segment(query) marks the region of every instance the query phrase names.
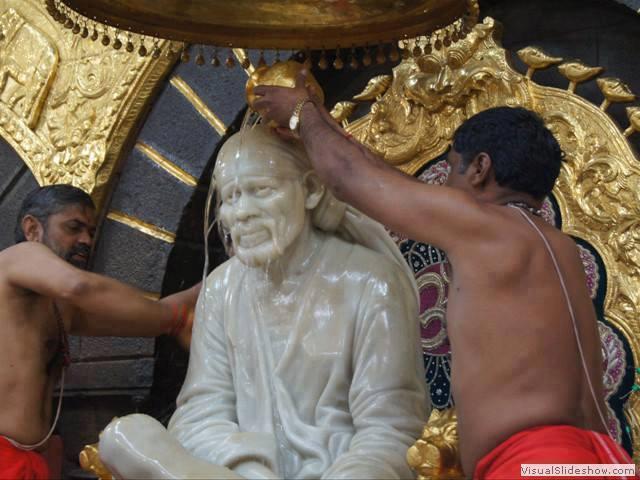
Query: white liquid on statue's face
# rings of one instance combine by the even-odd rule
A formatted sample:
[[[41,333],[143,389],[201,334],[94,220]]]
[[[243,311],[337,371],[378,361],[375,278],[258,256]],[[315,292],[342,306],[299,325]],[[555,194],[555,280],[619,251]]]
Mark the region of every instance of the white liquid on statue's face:
[[[279,258],[298,237],[303,229],[305,220],[304,193],[301,182],[295,179],[272,176],[254,176],[246,175],[229,181],[219,186],[221,194],[220,219],[225,227],[230,233],[235,253],[241,262],[250,267],[262,267]],[[251,158],[245,158],[244,161],[251,162]]]

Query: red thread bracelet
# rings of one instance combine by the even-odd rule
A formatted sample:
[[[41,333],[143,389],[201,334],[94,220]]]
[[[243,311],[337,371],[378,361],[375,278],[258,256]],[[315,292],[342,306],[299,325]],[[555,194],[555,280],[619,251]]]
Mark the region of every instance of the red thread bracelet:
[[[185,326],[187,322],[188,316],[188,311],[187,306],[183,303],[179,308],[176,304],[172,305],[174,311],[174,315],[167,335],[176,336],[182,331]]]
[[[167,335],[170,335],[177,321],[178,313],[178,305],[174,303],[170,303],[172,314],[171,319],[167,327],[166,332]]]

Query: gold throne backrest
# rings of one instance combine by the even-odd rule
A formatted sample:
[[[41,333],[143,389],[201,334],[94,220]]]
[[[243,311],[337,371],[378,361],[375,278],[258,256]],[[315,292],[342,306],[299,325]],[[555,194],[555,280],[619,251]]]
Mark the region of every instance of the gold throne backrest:
[[[499,29],[493,19],[487,18],[465,38],[446,46],[425,38],[400,44],[410,53],[393,71],[393,75],[374,77],[355,101],[373,100],[370,113],[348,125],[344,114],[340,119],[352,135],[399,169],[429,181],[443,179],[436,159],[448,149],[456,129],[464,120],[481,111],[496,106],[522,106],[540,114],[565,151],[566,160],[551,197],[545,203],[545,217],[575,239],[579,246],[598,313],[606,365],[605,387],[610,398],[623,405],[624,421],[612,426],[613,430],[626,423],[625,431],[616,433],[631,440],[636,460],[640,459],[640,396],[633,387],[640,353],[640,297],[640,164],[626,138],[640,129],[640,107],[627,108],[630,125],[623,133],[605,111],[612,102],[629,102],[636,98],[621,81],[611,78],[596,79],[605,99],[599,107],[574,94],[576,83],[593,80],[603,70],[576,61],[564,62],[533,47],[522,49],[517,54],[530,67],[525,75],[512,68],[499,41]],[[530,79],[536,70],[556,66],[567,79],[567,91],[539,85]],[[431,310],[442,311],[446,292],[438,272],[432,270],[418,279],[419,285],[438,286],[438,303]],[[336,117],[350,102],[341,102],[332,113]],[[438,416],[436,430],[441,429],[443,418]],[[424,351],[430,348],[423,338]],[[440,321],[446,322],[440,311]]]

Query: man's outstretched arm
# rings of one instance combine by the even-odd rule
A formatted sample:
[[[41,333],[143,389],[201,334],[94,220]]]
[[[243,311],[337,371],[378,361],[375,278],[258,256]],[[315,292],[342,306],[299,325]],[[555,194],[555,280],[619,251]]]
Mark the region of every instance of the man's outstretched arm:
[[[465,192],[445,187],[427,185],[408,175],[390,166],[363,145],[349,137],[333,120],[321,104],[314,100],[305,104],[301,109],[300,136],[316,171],[337,197],[352,205],[393,230],[415,240],[423,241],[447,250],[454,248],[461,239],[472,235],[479,240],[491,234],[486,228],[486,214],[478,202]],[[286,125],[295,107],[301,99],[312,98],[313,93],[304,88],[304,76],[300,75],[295,88],[272,87],[259,86],[254,91],[259,96],[253,106],[267,119],[275,121],[279,125]],[[279,132],[286,134],[286,129],[280,128]]]
[[[198,287],[182,292],[174,297],[161,301],[155,301],[147,298],[138,290],[108,277],[79,269],[62,260],[44,245],[34,242],[24,242],[5,250],[0,261],[3,275],[11,286],[32,291],[47,297],[59,300],[73,306],[76,311],[72,323],[70,332],[74,334],[100,336],[106,335],[119,336],[155,336],[169,332],[181,322],[187,323],[197,297]],[[184,330],[190,330],[190,325],[185,325]]]

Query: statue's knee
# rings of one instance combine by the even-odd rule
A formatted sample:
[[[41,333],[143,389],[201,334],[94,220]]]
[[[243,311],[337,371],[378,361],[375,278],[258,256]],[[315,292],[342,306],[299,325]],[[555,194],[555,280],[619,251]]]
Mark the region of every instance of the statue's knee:
[[[150,416],[139,414],[134,414],[119,418],[116,418],[110,422],[101,434],[99,443],[100,455],[103,461],[107,462],[111,459],[119,456],[131,454],[131,445],[156,445],[161,442],[164,436],[168,436],[166,429],[156,420]]]

